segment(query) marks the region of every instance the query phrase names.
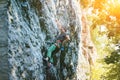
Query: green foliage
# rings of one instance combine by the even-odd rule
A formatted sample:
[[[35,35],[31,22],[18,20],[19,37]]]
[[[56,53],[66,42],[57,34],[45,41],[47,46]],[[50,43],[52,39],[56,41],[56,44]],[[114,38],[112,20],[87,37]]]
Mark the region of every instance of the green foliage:
[[[87,0],[87,2],[86,2],[83,0],[81,0],[81,4],[86,11],[86,15],[88,24],[86,24],[90,27],[91,37],[91,38],[96,47],[97,51],[97,57],[98,55],[96,62],[95,62],[91,72],[92,73],[91,78],[91,80],[120,80],[120,47],[118,46],[114,46],[120,42],[120,12],[117,11],[120,9],[120,5],[119,0],[114,0],[116,1],[111,0],[107,1],[109,0]],[[107,28],[103,30],[103,27]],[[118,49],[114,49],[117,47],[118,47]],[[92,10],[91,11],[91,12],[88,11]]]
[[[110,65],[108,66],[110,67],[105,67],[109,69],[105,72],[104,79],[107,80],[112,80],[110,79],[115,80],[120,80],[120,47],[119,46],[115,46],[119,48],[118,49],[112,52],[110,56],[106,56],[104,59],[105,63]]]
[[[105,78],[102,80],[120,80],[120,64],[116,63],[115,64],[111,64],[109,67],[105,67],[109,69],[110,70],[106,70],[106,71],[102,76]]]
[[[119,63],[120,59],[120,49],[117,50],[113,52],[112,52],[110,56],[106,56],[104,60],[105,60],[106,64],[112,64]]]

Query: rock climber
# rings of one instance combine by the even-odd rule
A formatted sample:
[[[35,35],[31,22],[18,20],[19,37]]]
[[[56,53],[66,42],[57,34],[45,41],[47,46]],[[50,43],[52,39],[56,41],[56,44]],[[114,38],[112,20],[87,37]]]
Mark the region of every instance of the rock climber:
[[[53,62],[52,52],[57,48],[62,51],[64,50],[64,47],[63,47],[65,43],[69,41],[70,39],[69,35],[66,33],[66,29],[62,27],[58,20],[56,20],[58,28],[59,28],[61,32],[56,39],[55,43],[50,46],[47,51],[47,57],[43,59],[46,60],[48,63],[49,68],[50,66]]]

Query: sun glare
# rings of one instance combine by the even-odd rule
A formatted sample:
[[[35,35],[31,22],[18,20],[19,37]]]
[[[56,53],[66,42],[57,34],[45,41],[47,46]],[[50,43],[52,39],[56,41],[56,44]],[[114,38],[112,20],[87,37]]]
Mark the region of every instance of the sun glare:
[[[117,17],[115,18],[120,18],[120,10],[119,12],[120,8],[120,0],[108,0],[108,2],[105,7],[105,9],[106,7],[110,15]]]
[[[100,27],[100,31],[103,32],[107,31],[107,30],[106,26],[102,25]]]
[[[120,10],[119,12],[120,8],[120,0],[94,0],[93,5],[94,9],[98,9],[99,11],[103,10],[107,10],[105,11],[108,12],[108,15],[115,16],[116,18],[120,18]]]

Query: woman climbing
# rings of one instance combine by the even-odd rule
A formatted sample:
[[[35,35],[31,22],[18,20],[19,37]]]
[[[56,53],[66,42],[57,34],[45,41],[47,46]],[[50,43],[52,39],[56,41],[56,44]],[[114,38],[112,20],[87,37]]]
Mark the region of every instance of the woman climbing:
[[[48,63],[49,68],[52,62],[53,64],[53,61],[52,52],[58,48],[60,50],[64,50],[64,47],[63,47],[65,43],[69,41],[70,39],[69,35],[67,34],[66,33],[66,29],[62,27],[58,20],[56,20],[59,30],[60,28],[61,33],[60,34],[56,39],[55,43],[50,46],[47,51],[47,57],[43,59],[46,60]]]

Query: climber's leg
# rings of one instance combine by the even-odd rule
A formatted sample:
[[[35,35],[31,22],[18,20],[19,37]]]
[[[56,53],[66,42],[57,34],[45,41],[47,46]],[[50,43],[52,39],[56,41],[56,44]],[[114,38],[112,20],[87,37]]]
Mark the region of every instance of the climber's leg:
[[[56,48],[56,47],[53,43],[53,45],[49,47],[47,53],[47,57],[48,57],[50,62],[53,63],[52,53]]]

